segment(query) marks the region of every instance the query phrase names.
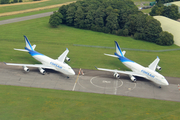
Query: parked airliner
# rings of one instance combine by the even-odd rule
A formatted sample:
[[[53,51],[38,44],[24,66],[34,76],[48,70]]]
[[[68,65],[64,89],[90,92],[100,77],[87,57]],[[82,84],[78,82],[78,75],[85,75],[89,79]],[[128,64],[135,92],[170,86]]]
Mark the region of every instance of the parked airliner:
[[[70,58],[67,57],[67,55],[69,51],[67,48],[65,51],[57,58],[59,59],[53,59],[49,57],[37,52],[34,50],[36,46],[36,45],[31,46],[31,45],[27,37],[25,36],[24,35],[25,41],[26,46],[25,49],[15,49],[14,47],[14,50],[22,51],[27,52],[34,58],[38,61],[42,63],[43,64],[21,64],[9,63],[5,63],[6,65],[21,66],[24,68],[24,71],[29,72],[29,68],[27,67],[34,67],[39,68],[40,73],[45,74],[45,70],[43,69],[52,69],[56,71],[58,71],[68,76],[66,77],[69,77],[69,75],[75,75],[75,73],[73,69],[67,64],[64,62],[65,60],[70,61]]]
[[[116,52],[115,51],[114,55],[109,54],[105,54],[105,55],[118,58],[124,65],[132,70],[133,71],[127,71],[113,70],[109,69],[99,68],[95,67],[99,70],[105,71],[114,72],[114,77],[119,78],[120,78],[120,77],[119,73],[124,74],[130,75],[129,76],[130,78],[134,83],[136,80],[135,76],[142,77],[147,79],[159,85],[160,89],[162,84],[163,85],[165,86],[169,85],[168,81],[166,80],[164,76],[154,70],[156,69],[161,70],[161,68],[162,67],[158,66],[158,64],[160,60],[158,56],[148,67],[144,67],[141,65],[131,60],[130,60],[124,56],[126,52],[127,51],[121,51],[121,50],[117,42],[115,40]]]

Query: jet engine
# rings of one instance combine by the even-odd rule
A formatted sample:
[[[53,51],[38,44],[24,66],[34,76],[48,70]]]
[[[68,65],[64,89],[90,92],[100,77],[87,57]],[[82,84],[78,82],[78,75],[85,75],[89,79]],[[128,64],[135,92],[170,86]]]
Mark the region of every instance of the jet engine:
[[[44,75],[46,71],[44,69],[40,68],[39,69],[40,73],[42,73]]]
[[[130,79],[134,82],[136,82],[136,78],[134,76],[130,75]]]
[[[24,67],[24,71],[29,72],[29,67],[28,69],[25,65]]]
[[[155,67],[160,71],[161,71],[161,67],[159,66]]]
[[[118,73],[114,73],[114,77],[116,78],[120,78],[120,75]]]
[[[65,59],[69,62],[70,62],[70,58],[66,57]]]

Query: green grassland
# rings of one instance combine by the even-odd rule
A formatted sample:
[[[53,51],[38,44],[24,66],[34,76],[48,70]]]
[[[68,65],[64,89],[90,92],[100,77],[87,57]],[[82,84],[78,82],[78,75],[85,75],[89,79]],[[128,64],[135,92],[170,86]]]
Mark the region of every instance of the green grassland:
[[[0,6],[0,13],[12,12],[17,11],[25,10],[30,9],[41,7],[53,5],[64,3],[72,1],[75,1],[73,0],[51,0],[47,1],[38,3],[28,4],[21,5],[9,6]]]
[[[180,107],[180,103],[178,102],[156,100],[140,98],[121,96],[110,95],[90,93],[77,92],[56,90],[36,88],[28,88],[24,87],[8,86],[0,85],[0,90],[1,88],[0,95],[0,114],[1,112],[0,119],[3,120],[41,120],[68,120],[72,119],[83,120],[114,120],[131,120],[129,119],[138,120],[142,119],[147,120],[161,120],[159,119],[168,120],[176,120],[180,119],[179,113]]]
[[[97,32],[86,30],[79,29],[63,25],[62,25],[57,28],[51,28],[48,23],[49,17],[42,18],[15,23],[5,25],[1,25],[0,34],[0,45],[1,43],[0,52],[0,61],[2,62],[29,63],[39,63],[34,59],[27,53],[18,51],[14,51],[13,48],[24,48],[25,46],[23,34],[27,36],[32,44],[36,44],[37,45],[36,49],[37,51],[55,59],[59,57],[59,56],[67,47],[70,51],[68,55],[71,59],[70,65],[74,68],[91,69],[95,69],[94,66],[114,69],[128,70],[119,60],[114,58],[103,55],[105,53],[113,54],[116,51],[113,49],[106,49],[100,48],[84,47],[74,46],[74,44],[88,45],[101,46],[114,47],[114,41],[118,41],[118,42],[122,48],[132,48],[137,49],[156,50],[169,49],[180,48],[176,45],[168,46],[160,46],[153,43],[145,42],[146,41],[135,40],[130,37],[122,37],[114,35]],[[148,66],[158,55],[161,60],[159,64],[162,68],[162,72],[161,70],[160,73],[166,76],[176,77],[180,77],[180,70],[178,66],[180,66],[180,59],[179,54],[180,56],[180,51],[158,52],[129,51],[126,52],[126,57],[144,66]]]

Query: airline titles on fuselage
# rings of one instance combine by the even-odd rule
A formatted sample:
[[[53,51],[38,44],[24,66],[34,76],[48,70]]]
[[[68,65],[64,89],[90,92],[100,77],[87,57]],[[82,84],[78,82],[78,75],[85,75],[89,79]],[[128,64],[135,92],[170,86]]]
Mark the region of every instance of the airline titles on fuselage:
[[[141,70],[141,72],[153,78],[155,77],[155,76],[143,70]]]
[[[50,64],[61,69],[62,69],[62,67],[55,63],[51,62],[50,63]]]

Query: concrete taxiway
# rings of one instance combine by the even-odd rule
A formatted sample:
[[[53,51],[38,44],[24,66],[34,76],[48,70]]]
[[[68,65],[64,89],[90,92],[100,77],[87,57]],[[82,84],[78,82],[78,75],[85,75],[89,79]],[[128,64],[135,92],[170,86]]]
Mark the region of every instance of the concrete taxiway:
[[[165,100],[176,101],[180,101],[180,86],[177,85],[180,84],[180,79],[176,78],[166,77],[168,81],[171,84],[168,86],[162,86],[162,88],[158,88],[158,86],[151,82],[142,78],[137,77],[137,82],[135,83],[131,82],[131,81],[128,76],[122,74],[120,79],[117,79],[113,77],[113,73],[93,70],[84,70],[84,75],[79,75],[72,76],[68,78],[64,75],[58,72],[51,70],[45,70],[47,71],[46,75],[42,75],[37,68],[30,68],[30,72],[25,72],[22,67],[8,66],[7,67],[4,63],[0,63],[0,84],[3,85],[23,86],[28,87],[32,87],[45,88],[54,89],[65,90],[76,91],[87,92],[105,94],[128,96],[146,98]],[[78,69],[75,69],[76,74],[78,74]]]

